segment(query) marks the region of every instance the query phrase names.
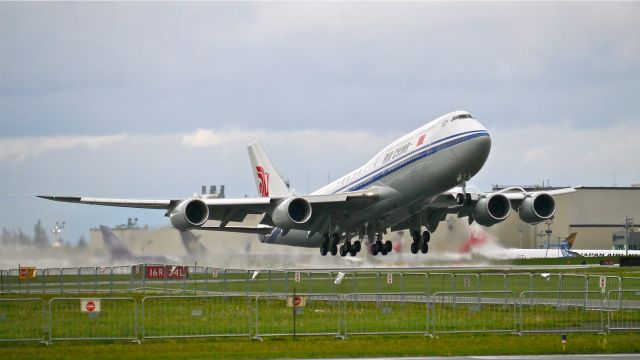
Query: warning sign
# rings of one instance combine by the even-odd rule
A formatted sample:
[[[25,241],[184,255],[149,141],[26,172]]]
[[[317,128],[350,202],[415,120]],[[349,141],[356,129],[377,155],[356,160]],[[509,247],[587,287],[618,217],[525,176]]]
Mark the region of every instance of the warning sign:
[[[19,278],[20,280],[33,279],[36,277],[36,267],[20,267],[19,270]]]
[[[100,299],[81,299],[81,312],[86,313],[99,313],[101,310],[101,303]]]
[[[599,286],[601,290],[602,293],[605,293],[606,289],[606,276],[600,276],[599,282]]]
[[[288,296],[287,299],[287,307],[305,307],[306,305],[306,298],[307,297],[295,295],[297,296]]]

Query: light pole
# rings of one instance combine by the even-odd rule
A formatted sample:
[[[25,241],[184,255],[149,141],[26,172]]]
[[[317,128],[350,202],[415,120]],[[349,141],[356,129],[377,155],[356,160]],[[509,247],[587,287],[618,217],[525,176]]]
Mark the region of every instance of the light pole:
[[[56,222],[54,228],[53,226],[52,233],[53,233],[55,238],[54,247],[58,247],[62,244],[59,243],[59,236],[63,229],[64,229],[66,222],[64,221],[60,221],[62,222]]]
[[[625,230],[625,256],[628,256],[629,246],[629,235],[630,229],[633,225],[633,218],[627,217],[625,217],[625,226],[624,224]]]
[[[545,233],[547,237],[547,243],[545,255],[545,259],[547,257],[549,248],[550,246],[550,239],[552,232],[552,231],[550,228],[550,227],[553,222],[553,217],[546,220],[545,223],[547,226],[547,230],[545,230]]]

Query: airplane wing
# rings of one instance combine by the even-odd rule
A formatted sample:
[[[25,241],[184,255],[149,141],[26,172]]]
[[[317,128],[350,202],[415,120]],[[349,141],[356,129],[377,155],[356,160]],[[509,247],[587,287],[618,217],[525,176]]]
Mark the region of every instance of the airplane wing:
[[[195,222],[199,225],[189,228],[201,228],[207,230],[216,230],[236,232],[263,233],[269,233],[263,228],[234,227],[226,226],[230,222],[243,222],[248,214],[266,214],[260,225],[275,226],[270,214],[284,201],[293,197],[229,198],[201,198],[196,196],[185,199],[126,199],[62,196],[49,196],[39,195],[38,197],[49,200],[64,202],[96,205],[122,207],[166,210],[166,216],[170,216],[174,211],[187,211],[181,208],[181,204],[187,204],[195,200],[207,208],[208,218]],[[363,208],[370,205],[371,201],[380,197],[381,191],[377,190],[368,190],[368,191],[323,195],[317,195],[299,196],[311,205],[313,218],[303,224],[296,224],[290,229],[313,230],[314,226],[319,228],[328,221],[330,217],[339,218],[349,211]],[[214,228],[201,226],[207,220],[215,220],[220,222],[220,226]]]
[[[37,197],[49,200],[64,202],[109,206],[122,207],[140,208],[155,209],[170,209],[173,203],[181,200],[150,200],[128,199],[93,198],[89,197],[58,196],[50,196],[38,195]]]
[[[505,219],[509,215],[511,207],[518,212],[522,220],[529,223],[535,223],[543,221],[553,216],[555,212],[555,204],[552,199],[549,203],[549,197],[571,193],[575,192],[575,188],[566,188],[543,191],[528,192],[522,188],[512,187],[494,192],[467,192],[465,197],[461,188],[455,188],[441,194],[429,200],[409,218],[391,226],[392,231],[405,230],[415,226],[416,217],[420,219],[430,232],[434,232],[440,222],[445,220],[447,214],[457,214],[458,218],[467,216],[470,224],[475,221],[484,226],[490,226]],[[491,211],[498,211],[491,215]],[[488,202],[493,202],[491,206]]]

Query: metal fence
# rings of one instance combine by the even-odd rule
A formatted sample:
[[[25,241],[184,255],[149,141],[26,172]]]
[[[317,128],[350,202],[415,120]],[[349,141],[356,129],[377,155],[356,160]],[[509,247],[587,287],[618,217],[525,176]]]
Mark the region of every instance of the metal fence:
[[[255,338],[259,338],[271,336],[340,336],[340,322],[342,317],[340,296],[333,294],[322,295],[318,294],[297,294],[284,296],[278,295],[255,296]]]
[[[245,296],[220,295],[216,296],[146,296],[141,302],[142,310],[141,335],[142,339],[161,338],[197,337],[204,337],[251,336],[251,321],[253,313],[252,298]]]
[[[617,331],[640,330],[640,290],[613,290],[608,292],[605,310],[607,314],[607,331]]]
[[[441,292],[434,294],[431,298],[431,325],[433,334],[446,333],[493,332],[491,333],[508,332],[518,332],[516,312],[517,301],[514,293],[510,291],[470,291],[468,292]]]
[[[89,299],[73,298],[52,298],[49,302],[49,342],[56,340],[138,340],[138,328],[137,303],[134,298],[105,297]]]
[[[603,317],[604,301],[600,292],[574,291],[525,291],[520,296],[520,333],[551,332],[605,332]]]
[[[37,298],[28,298],[24,299],[0,299],[0,342],[7,341],[45,341],[45,305],[44,300]]]
[[[148,295],[139,300],[132,297],[109,297],[91,298],[73,297],[53,297],[47,304],[40,298],[0,299],[0,341],[118,340],[134,341],[159,338],[220,337],[237,336],[257,339],[272,336],[336,336],[345,337],[359,335],[393,334],[490,333],[610,332],[640,330],[640,289],[632,290],[611,290],[604,294],[600,291],[523,291],[518,298],[512,291],[454,291],[438,292],[431,295],[424,293],[278,294],[162,295]]]
[[[431,272],[425,271],[396,269],[383,271],[366,269],[358,270],[257,270],[225,269],[212,267],[141,264],[130,266],[62,268],[36,269],[34,277],[19,277],[20,269],[0,270],[0,294],[66,294],[139,292],[145,294],[180,294],[185,295],[214,294],[286,294],[294,291],[308,293],[341,293],[398,293],[417,292],[431,294],[439,292],[474,291],[512,291],[516,294],[526,291],[572,291],[623,290],[640,288],[640,277],[626,277],[597,275],[550,273],[482,273]],[[164,272],[164,276],[150,276],[148,269],[159,266],[181,269],[182,273],[180,277],[167,276],[170,271]],[[342,281],[336,282],[337,277]]]
[[[349,335],[380,334],[410,334],[414,333],[429,334],[428,317],[428,308],[429,298],[426,293],[391,293],[385,294],[371,293],[369,294],[347,294],[343,301],[343,332],[345,337]]]

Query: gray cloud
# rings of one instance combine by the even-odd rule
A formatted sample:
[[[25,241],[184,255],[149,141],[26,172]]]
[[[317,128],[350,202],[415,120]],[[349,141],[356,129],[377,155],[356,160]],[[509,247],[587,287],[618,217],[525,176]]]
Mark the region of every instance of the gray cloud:
[[[0,161],[2,165],[0,188],[12,196],[0,195],[8,203],[0,217],[5,225],[29,229],[36,217],[55,220],[61,212],[83,232],[91,221],[118,223],[131,213],[125,210],[82,208],[33,200],[32,194],[53,192],[107,196],[182,197],[209,183],[227,183],[230,195],[241,196],[255,192],[246,158],[246,144],[260,139],[278,167],[302,193],[320,186],[365,161],[391,139],[456,108],[470,111],[493,132],[494,150],[486,167],[473,181],[484,190],[494,183],[526,183],[549,178],[556,184],[609,185],[615,171],[621,185],[640,180],[640,174],[623,159],[638,150],[631,134],[637,133],[640,115],[640,21],[639,3],[507,3],[410,2],[406,3],[0,3]],[[157,225],[165,219],[154,213],[134,213]]]

